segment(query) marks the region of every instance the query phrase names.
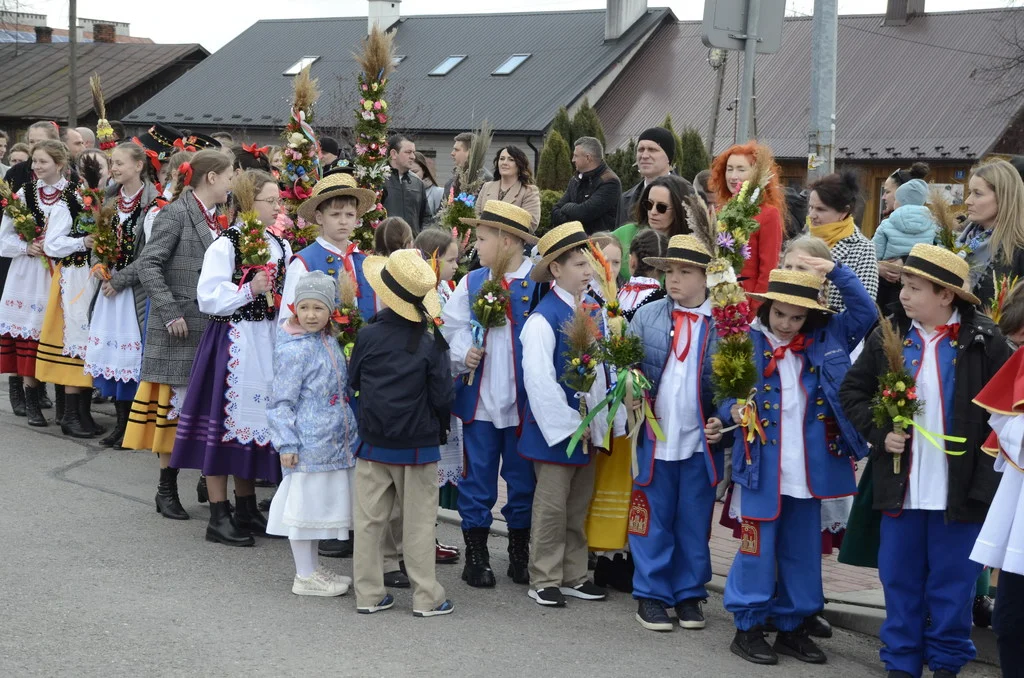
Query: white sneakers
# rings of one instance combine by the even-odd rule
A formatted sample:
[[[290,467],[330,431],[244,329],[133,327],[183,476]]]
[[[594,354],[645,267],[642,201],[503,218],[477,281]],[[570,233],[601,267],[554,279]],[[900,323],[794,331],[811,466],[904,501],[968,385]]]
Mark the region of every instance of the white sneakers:
[[[348,591],[351,584],[351,578],[336,574],[320,567],[309,578],[300,578],[297,574],[293,581],[292,591],[295,595],[325,597],[335,597],[343,595]]]

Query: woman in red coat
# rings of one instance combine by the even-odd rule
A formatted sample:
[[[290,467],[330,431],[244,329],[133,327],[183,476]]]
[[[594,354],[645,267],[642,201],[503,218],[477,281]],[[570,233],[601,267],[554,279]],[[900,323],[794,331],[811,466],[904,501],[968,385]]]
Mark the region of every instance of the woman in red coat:
[[[778,181],[779,170],[774,161],[771,149],[752,140],[746,144],[732,146],[714,160],[711,170],[710,188],[717,195],[720,208],[733,196],[739,192],[744,181],[753,181],[760,173],[769,173],[771,177],[765,189],[765,198],[760,212],[755,218],[761,226],[753,235],[750,241],[751,255],[741,271],[741,286],[747,293],[762,293],[767,290],[770,271],[777,268],[783,241],[783,216],[785,208],[784,193]]]

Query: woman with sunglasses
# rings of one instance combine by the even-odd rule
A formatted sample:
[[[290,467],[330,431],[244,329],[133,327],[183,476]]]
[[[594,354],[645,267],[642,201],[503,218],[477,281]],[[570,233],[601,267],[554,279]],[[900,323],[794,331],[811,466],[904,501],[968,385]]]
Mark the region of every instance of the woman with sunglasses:
[[[760,213],[754,217],[760,226],[749,242],[751,253],[740,274],[740,284],[747,293],[763,293],[768,289],[769,273],[778,266],[783,240],[783,216],[786,211],[785,195],[778,181],[779,168],[775,165],[771,149],[761,144],[752,141],[745,144],[732,146],[714,160],[711,170],[710,188],[718,195],[718,207],[722,206],[740,191],[745,181],[756,182],[760,176],[769,176],[765,189],[765,197]]]
[[[683,206],[687,197],[695,194],[693,187],[687,180],[675,175],[666,175],[652,180],[645,187],[636,205],[634,223],[628,223],[616,229],[613,233],[622,243],[624,261],[628,260],[630,245],[633,239],[640,230],[649,227],[661,233],[668,239],[675,235],[688,234],[692,231],[687,222],[685,210]]]

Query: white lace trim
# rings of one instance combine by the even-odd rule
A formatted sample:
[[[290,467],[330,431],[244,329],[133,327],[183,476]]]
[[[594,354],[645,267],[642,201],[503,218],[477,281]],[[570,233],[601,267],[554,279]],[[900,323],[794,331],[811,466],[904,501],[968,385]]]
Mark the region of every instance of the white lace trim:
[[[62,332],[62,355],[83,360],[86,356],[87,343],[76,344],[68,341],[68,316],[66,302],[66,272],[62,266],[59,278],[60,296],[63,331]],[[86,315],[84,324],[79,326],[79,332],[84,332],[83,336],[87,337],[89,329],[88,322],[88,316]],[[87,284],[77,295],[86,298],[90,296]],[[81,298],[75,302],[81,304]]]
[[[15,323],[0,322],[0,334],[9,335],[15,338],[39,340],[41,332],[41,328],[29,327]],[[12,299],[6,303],[11,303]]]
[[[260,446],[267,446],[270,442],[270,431],[264,418],[264,427],[241,426],[235,420],[235,413],[239,411],[242,402],[241,383],[243,346],[239,329],[233,322],[228,333],[230,344],[229,352],[226,400],[224,424],[226,431],[222,437],[222,442],[229,442],[235,440],[243,444],[254,443]],[[269,404],[270,395],[256,390],[252,395],[255,403],[262,403],[264,407]]]

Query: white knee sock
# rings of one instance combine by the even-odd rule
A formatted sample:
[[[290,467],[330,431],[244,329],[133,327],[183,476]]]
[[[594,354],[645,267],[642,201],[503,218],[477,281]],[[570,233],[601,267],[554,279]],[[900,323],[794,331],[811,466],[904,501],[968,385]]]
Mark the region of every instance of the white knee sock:
[[[317,568],[318,562],[318,544],[316,540],[289,540],[292,551],[296,569],[296,573],[298,577],[305,579],[311,576]]]

